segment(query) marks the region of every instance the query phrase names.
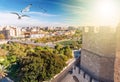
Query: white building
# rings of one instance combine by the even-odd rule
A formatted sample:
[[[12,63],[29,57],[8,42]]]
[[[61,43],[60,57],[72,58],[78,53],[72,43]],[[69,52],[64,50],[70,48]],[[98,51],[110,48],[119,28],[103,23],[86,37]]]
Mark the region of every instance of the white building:
[[[32,34],[31,33],[30,38],[41,38],[45,36],[45,34]]]

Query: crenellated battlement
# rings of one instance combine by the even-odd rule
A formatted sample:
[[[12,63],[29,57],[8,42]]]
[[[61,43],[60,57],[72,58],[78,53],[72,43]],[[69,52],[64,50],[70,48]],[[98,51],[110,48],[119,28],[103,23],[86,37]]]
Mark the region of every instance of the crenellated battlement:
[[[103,78],[98,78],[100,77],[93,76],[93,74],[84,69],[85,68],[75,66],[72,71],[73,71],[73,74],[71,75],[75,76],[76,76],[76,77],[79,81],[80,82],[113,82],[113,80],[109,80],[108,78],[108,80]]]
[[[116,32],[116,28],[111,27],[107,26],[101,26],[97,27],[93,26],[86,26],[83,28],[83,32],[88,34],[91,33],[95,34],[98,33],[99,34],[108,32],[106,33],[115,33]]]

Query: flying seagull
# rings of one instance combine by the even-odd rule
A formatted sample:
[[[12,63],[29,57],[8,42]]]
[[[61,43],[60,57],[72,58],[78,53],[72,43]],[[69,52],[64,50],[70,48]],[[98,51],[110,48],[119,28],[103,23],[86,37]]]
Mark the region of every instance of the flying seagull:
[[[18,16],[18,19],[21,19],[23,17],[31,17],[27,15],[19,15],[19,14],[15,12],[11,12],[11,14],[14,14]]]
[[[30,4],[22,10],[21,9],[21,13],[30,11],[30,7],[31,9],[32,4]]]

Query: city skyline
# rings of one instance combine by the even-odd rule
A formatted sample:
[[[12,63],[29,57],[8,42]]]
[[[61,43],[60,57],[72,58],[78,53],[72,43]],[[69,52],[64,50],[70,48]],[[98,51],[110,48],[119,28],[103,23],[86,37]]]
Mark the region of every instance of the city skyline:
[[[87,1],[83,0],[66,0],[68,1],[62,0],[53,0],[55,1],[47,0],[11,0],[1,0],[0,3],[0,25],[8,25],[25,26],[36,26],[40,25],[43,26],[68,26],[73,25],[71,26],[89,25],[116,25],[119,21],[119,6],[118,6],[120,2],[119,0],[91,0]],[[17,16],[16,16],[10,13],[12,12],[16,12],[20,14],[22,14],[20,11],[30,4],[32,4],[32,6],[28,12],[23,12],[23,14],[31,16],[29,17],[25,17],[20,20],[17,19]]]

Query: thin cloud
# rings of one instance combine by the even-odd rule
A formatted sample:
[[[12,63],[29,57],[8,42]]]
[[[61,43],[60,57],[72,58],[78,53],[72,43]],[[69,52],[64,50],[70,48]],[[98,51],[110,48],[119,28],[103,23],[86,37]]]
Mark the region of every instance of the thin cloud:
[[[40,12],[36,12],[32,11],[27,14],[36,15],[45,16],[49,17],[54,16],[60,16],[58,15],[51,14]]]
[[[65,11],[70,12],[70,14],[75,15],[85,15],[89,13],[89,11],[85,6],[79,5],[77,5],[73,4],[75,5],[71,4],[63,3],[54,2],[54,4],[58,4],[62,6]],[[85,2],[81,0],[76,4],[80,4],[81,2]]]
[[[67,4],[62,3],[61,5],[65,7],[66,8],[72,9],[70,8],[75,9],[83,10],[84,8],[85,7],[73,5]]]
[[[27,26],[32,25],[40,25],[44,22],[42,22],[38,20],[26,17],[25,17],[20,20],[18,20],[17,16],[9,13],[4,13],[0,12],[0,25],[13,25],[20,26],[29,25]]]
[[[20,20],[18,20],[17,16],[13,14],[10,13],[6,13],[0,12],[0,27],[1,25],[5,26],[3,25],[8,25],[21,26],[19,27],[24,26],[67,26],[68,24],[57,22],[45,22],[41,20],[39,20],[32,18],[25,17]],[[35,13],[36,13],[36,12],[35,11]]]

